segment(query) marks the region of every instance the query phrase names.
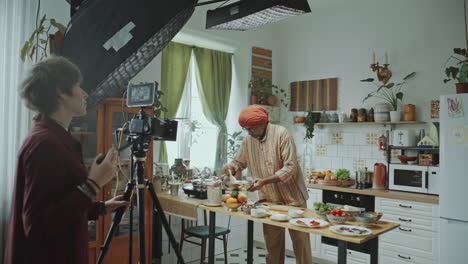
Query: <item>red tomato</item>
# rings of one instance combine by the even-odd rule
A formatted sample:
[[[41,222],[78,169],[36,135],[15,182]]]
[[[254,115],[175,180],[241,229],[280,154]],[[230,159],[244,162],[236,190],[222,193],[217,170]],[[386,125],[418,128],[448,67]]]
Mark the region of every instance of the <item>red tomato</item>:
[[[343,212],[342,216],[347,216],[349,215],[345,212]]]

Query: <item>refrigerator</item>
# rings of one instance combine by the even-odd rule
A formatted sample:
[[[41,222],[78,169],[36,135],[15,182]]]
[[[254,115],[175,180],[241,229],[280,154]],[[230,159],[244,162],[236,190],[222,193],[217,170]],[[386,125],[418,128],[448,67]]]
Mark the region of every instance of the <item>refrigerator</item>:
[[[462,264],[468,263],[468,94],[455,94],[451,95],[445,95],[440,97],[440,110],[439,114],[440,122],[440,178],[439,185],[440,237],[440,259],[439,263]]]

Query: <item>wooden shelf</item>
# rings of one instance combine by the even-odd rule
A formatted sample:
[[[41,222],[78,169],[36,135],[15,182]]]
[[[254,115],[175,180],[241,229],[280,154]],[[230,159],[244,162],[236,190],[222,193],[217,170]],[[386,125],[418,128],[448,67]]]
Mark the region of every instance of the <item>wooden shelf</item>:
[[[354,122],[334,123],[317,123],[314,125],[321,126],[351,126],[356,125],[360,126],[367,125],[381,125],[385,126],[390,125],[392,126],[397,125],[409,125],[426,124],[426,122],[420,121],[400,121],[398,122]]]

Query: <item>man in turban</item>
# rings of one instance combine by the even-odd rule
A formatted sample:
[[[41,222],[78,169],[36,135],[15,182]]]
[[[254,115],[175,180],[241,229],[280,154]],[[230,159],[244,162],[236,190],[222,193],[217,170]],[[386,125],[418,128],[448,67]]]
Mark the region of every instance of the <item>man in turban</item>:
[[[233,174],[239,175],[242,170],[247,168],[254,179],[254,184],[248,191],[259,191],[259,198],[272,203],[302,207],[306,207],[308,196],[302,171],[297,161],[296,148],[292,137],[285,127],[268,123],[268,113],[264,107],[253,105],[242,110],[238,120],[241,127],[248,132],[232,162],[224,166],[224,173],[229,176],[229,170]],[[280,227],[264,224],[263,227],[264,237],[268,253],[266,259],[268,264],[284,263],[285,255],[285,229]],[[297,263],[306,264],[312,264],[309,234],[289,229],[290,236],[292,241]]]

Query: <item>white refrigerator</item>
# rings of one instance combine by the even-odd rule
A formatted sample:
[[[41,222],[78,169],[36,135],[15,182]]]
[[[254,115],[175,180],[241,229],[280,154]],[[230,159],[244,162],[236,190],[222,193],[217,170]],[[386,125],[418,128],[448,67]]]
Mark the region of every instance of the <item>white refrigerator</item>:
[[[455,264],[464,264],[468,263],[468,94],[455,94],[451,95],[441,96],[440,101],[440,179],[439,183],[440,235],[440,263]]]

